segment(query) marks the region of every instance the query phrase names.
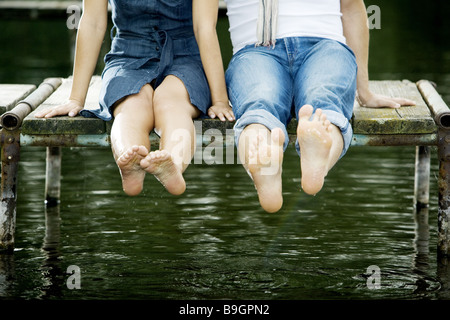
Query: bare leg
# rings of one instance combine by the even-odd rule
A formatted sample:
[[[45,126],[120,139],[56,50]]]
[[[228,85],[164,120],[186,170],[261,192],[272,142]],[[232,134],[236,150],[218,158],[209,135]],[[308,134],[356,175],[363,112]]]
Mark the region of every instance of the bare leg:
[[[183,173],[190,163],[195,151],[195,129],[192,119],[197,117],[201,113],[190,102],[187,90],[181,80],[174,76],[168,76],[156,90],[154,98],[155,129],[160,135],[160,147],[158,151],[151,152],[148,156],[141,161],[141,166],[145,171],[154,175],[165,187],[172,194],[177,195],[181,194],[185,191],[186,187],[185,181],[183,177]]]
[[[280,128],[276,128],[271,131],[264,126],[259,124],[253,124],[246,127],[242,132],[239,138],[238,149],[240,160],[246,170],[254,182],[262,208],[268,212],[275,212],[281,209],[283,203],[282,192],[282,179],[281,174],[282,170],[284,134]]]
[[[298,120],[297,137],[300,145],[301,161],[302,187],[305,192],[311,195],[317,194],[323,187],[325,177],[331,169],[338,161],[343,149],[343,140],[342,135],[339,129],[328,121],[321,109],[317,109],[312,119],[310,119],[313,112],[313,107],[309,105],[305,105],[299,110]]]
[[[124,192],[131,196],[138,195],[142,190],[145,173],[140,166],[140,162],[148,153],[150,149],[150,145],[149,134],[153,127],[154,122],[152,104],[153,90],[149,85],[145,85],[138,94],[129,96],[119,103],[114,110],[114,122],[111,131],[111,142],[113,154],[120,171],[122,179],[122,184]]]

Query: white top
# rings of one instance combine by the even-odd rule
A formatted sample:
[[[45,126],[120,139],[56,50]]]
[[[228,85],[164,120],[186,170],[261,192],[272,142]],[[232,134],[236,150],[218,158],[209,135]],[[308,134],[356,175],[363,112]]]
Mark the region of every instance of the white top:
[[[279,0],[278,17],[277,38],[305,36],[327,38],[346,43],[346,40],[343,34],[343,30],[340,7],[340,0]],[[233,53],[235,53],[245,46],[251,44],[255,44],[257,41],[256,31],[259,6],[259,0],[225,0],[227,4],[227,13],[230,25],[229,29],[233,46]]]

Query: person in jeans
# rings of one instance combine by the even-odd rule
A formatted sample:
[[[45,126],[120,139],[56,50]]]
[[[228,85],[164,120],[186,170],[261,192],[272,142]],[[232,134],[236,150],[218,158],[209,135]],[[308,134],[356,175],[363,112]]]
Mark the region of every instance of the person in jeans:
[[[350,123],[356,93],[363,106],[371,107],[389,107],[396,108],[415,103],[409,100],[398,98],[393,99],[372,93],[369,89],[368,64],[368,49],[369,37],[366,9],[362,0],[226,0],[233,54],[225,75],[228,94],[236,120],[234,128],[237,148],[241,162],[254,182],[262,208],[270,213],[281,209],[283,203],[281,178],[283,155],[289,141],[286,127],[293,116],[298,118],[296,146],[300,159],[302,190],[308,194],[315,195],[322,189],[326,175],[345,154],[351,142],[352,130]],[[202,19],[194,20],[194,30],[214,29],[218,1],[204,0],[194,0],[194,12],[200,11]],[[217,56],[216,49],[207,46],[209,34],[196,32],[204,68],[207,73],[218,68],[217,63],[212,57]],[[218,83],[217,90],[222,87]]]

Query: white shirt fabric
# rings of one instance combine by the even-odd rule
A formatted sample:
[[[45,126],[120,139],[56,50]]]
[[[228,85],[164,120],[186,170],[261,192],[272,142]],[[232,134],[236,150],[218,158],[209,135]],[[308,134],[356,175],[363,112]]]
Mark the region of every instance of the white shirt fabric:
[[[332,39],[346,44],[346,40],[343,34],[343,29],[341,17],[340,0],[279,0],[278,16],[277,39],[288,37],[318,37]],[[257,43],[257,24],[259,5],[259,0],[225,0],[227,4],[227,13],[230,25],[229,29],[233,48],[233,53],[235,53],[245,46]]]

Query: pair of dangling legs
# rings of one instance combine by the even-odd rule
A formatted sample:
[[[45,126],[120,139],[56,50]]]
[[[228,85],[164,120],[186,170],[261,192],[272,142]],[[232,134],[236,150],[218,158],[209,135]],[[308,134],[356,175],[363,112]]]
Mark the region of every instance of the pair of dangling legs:
[[[349,122],[352,112],[356,87],[356,57],[346,45],[333,40],[309,37],[291,37],[277,40],[274,47],[248,46],[237,52],[230,61],[226,74],[229,95],[237,121],[235,126],[236,140],[241,161],[255,184],[261,205],[266,211],[273,212],[278,211],[282,205],[281,178],[283,151],[288,145],[287,127],[292,116],[297,117],[298,126],[296,131],[300,157],[302,188],[305,193],[314,195],[321,190],[326,175],[348,148],[352,132]]]
[[[239,138],[238,149],[241,162],[251,177],[255,185],[262,208],[268,212],[275,212],[281,209],[283,203],[282,190],[282,167],[285,135],[281,127],[270,130],[262,124],[251,124],[244,129]],[[314,195],[322,189],[325,178],[329,171],[337,162],[342,154],[343,146],[343,141],[340,129],[330,123],[319,108],[313,115],[313,106],[305,105],[300,110],[298,116],[297,138],[301,154],[300,163],[302,182],[302,188],[307,194]]]
[[[114,121],[111,131],[111,142],[113,155],[121,174],[123,191],[130,196],[138,195],[142,190],[145,177],[147,173],[154,175],[171,194],[178,195],[185,191],[186,185],[182,174],[188,166],[195,152],[195,131],[192,119],[199,116],[200,111],[190,103],[188,92],[180,79],[169,74],[155,91],[149,84],[143,86],[139,93],[127,97],[117,103],[114,109]],[[151,150],[149,135],[153,128],[160,136],[160,145],[159,150]]]

